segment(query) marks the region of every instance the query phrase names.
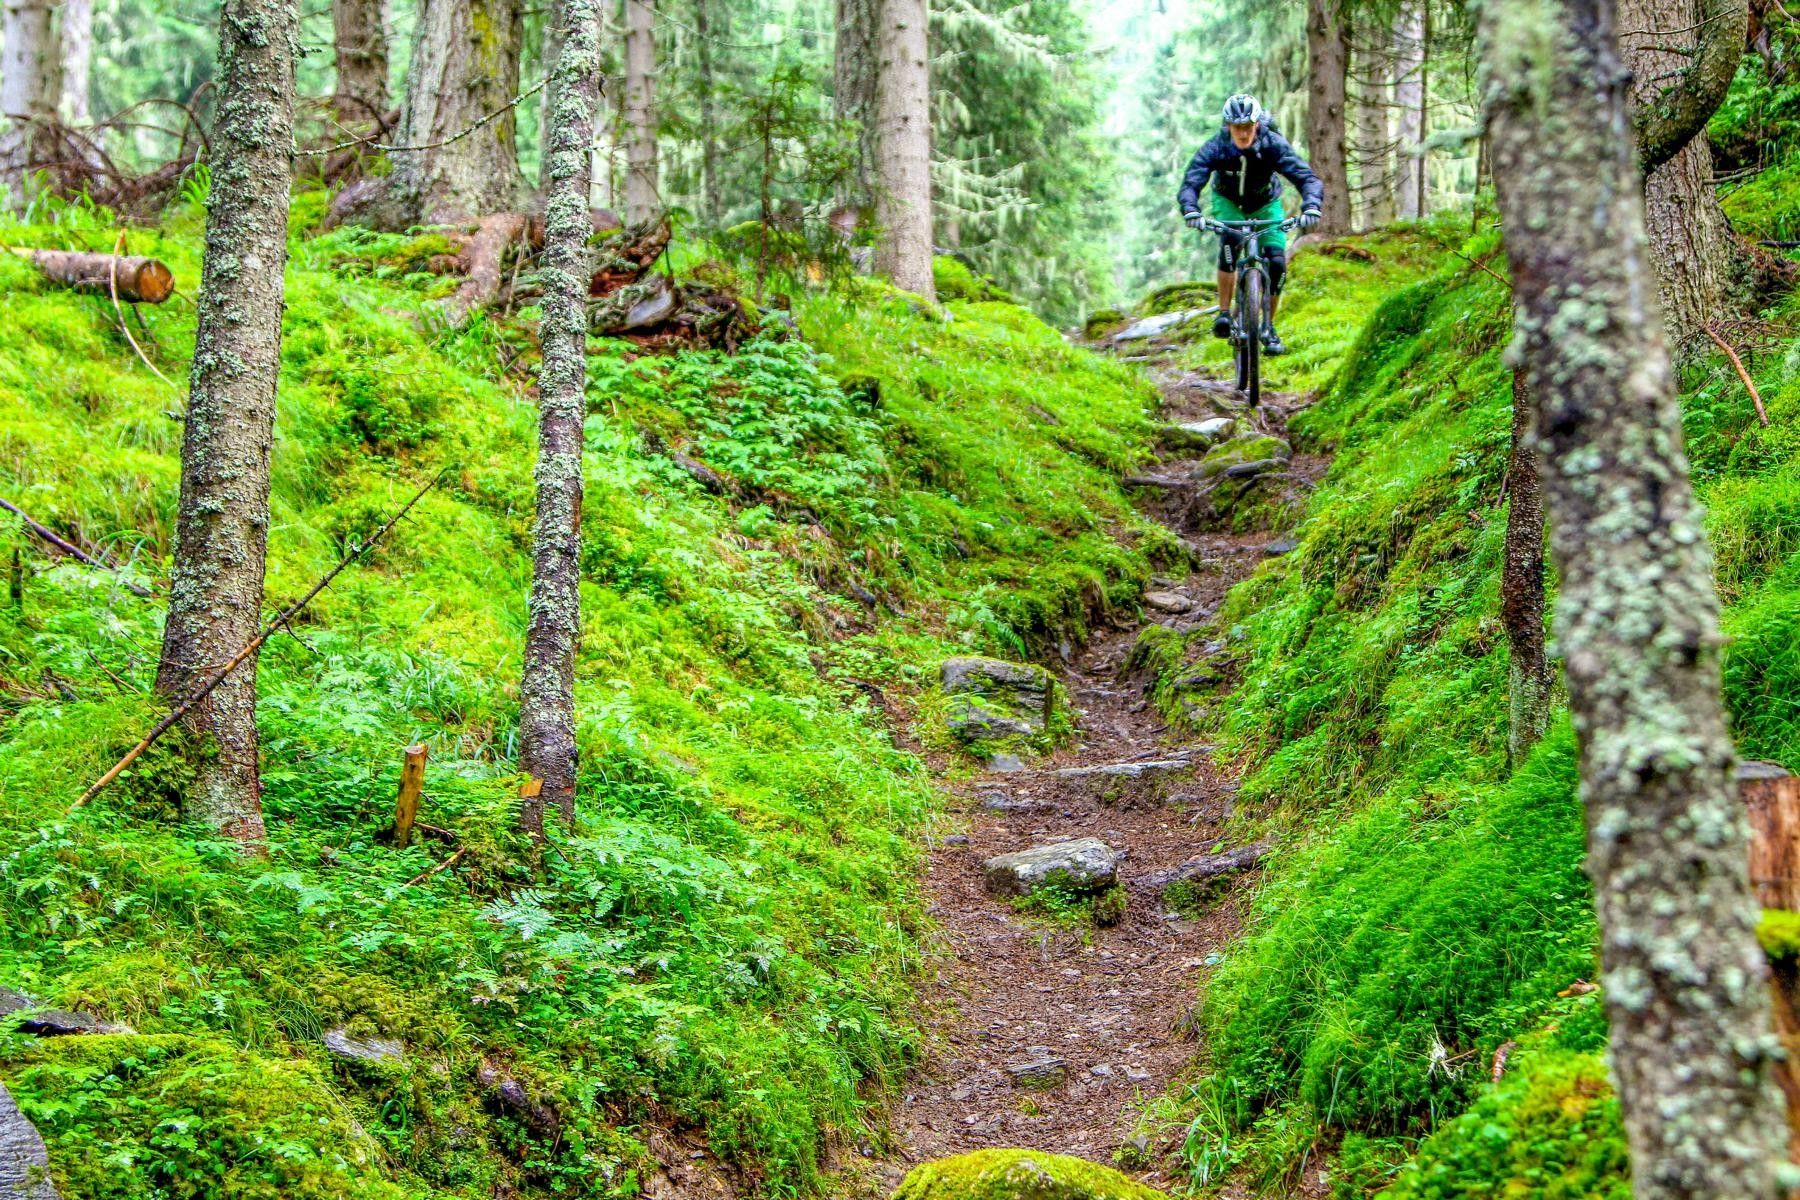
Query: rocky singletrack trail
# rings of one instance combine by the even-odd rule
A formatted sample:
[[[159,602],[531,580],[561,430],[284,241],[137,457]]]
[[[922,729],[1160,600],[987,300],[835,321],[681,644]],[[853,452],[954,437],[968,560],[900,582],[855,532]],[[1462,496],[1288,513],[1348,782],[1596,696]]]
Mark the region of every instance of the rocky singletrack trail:
[[[1283,530],[1239,534],[1203,531],[1220,523],[1208,494],[1249,477],[1201,468],[1206,448],[1166,449],[1144,477],[1144,507],[1188,540],[1192,551],[1188,574],[1159,576],[1146,596],[1145,617],[1101,631],[1057,673],[1076,710],[1077,737],[1049,759],[951,782],[967,833],[949,836],[931,849],[926,884],[941,939],[936,978],[927,986],[929,1051],[906,1085],[894,1115],[894,1151],[876,1165],[876,1182],[889,1189],[917,1164],[985,1147],[1019,1147],[1073,1155],[1109,1165],[1132,1138],[1138,1105],[1166,1090],[1195,1055],[1194,1014],[1202,975],[1238,931],[1241,877],[1227,877],[1219,900],[1192,917],[1170,909],[1151,876],[1220,848],[1234,809],[1235,777],[1213,765],[1210,746],[1176,735],[1146,695],[1146,679],[1126,674],[1128,654],[1145,626],[1155,622],[1183,632],[1210,624],[1229,589],[1267,555],[1292,548]],[[1060,924],[1022,912],[987,890],[983,863],[993,856],[1086,837],[1102,839],[1118,856],[1118,878],[1130,898],[1125,915],[1112,927]],[[1283,437],[1296,397],[1271,396],[1253,413],[1229,385],[1169,367],[1154,347],[1142,360],[1163,393],[1162,417],[1173,425],[1230,416],[1242,441],[1249,434]],[[1324,460],[1302,456],[1262,471],[1264,488],[1307,489],[1323,474]],[[1159,1150],[1140,1137],[1124,1162],[1156,1184]]]

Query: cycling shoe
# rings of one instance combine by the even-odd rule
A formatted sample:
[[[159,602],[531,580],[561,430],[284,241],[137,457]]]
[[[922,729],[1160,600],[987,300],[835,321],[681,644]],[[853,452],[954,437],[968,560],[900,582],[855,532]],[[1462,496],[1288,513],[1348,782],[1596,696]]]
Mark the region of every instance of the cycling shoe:
[[[1229,315],[1221,312],[1215,318],[1212,328],[1213,334],[1216,338],[1223,339],[1230,337],[1233,323]]]
[[[1287,353],[1287,348],[1277,333],[1272,327],[1264,331],[1261,339],[1265,353],[1271,356],[1278,356]]]

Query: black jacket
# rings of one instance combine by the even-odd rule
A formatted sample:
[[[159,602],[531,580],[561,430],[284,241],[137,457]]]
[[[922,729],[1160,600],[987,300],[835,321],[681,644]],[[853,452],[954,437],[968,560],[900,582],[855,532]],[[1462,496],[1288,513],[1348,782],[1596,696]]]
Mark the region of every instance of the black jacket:
[[[1284,176],[1300,189],[1302,209],[1320,209],[1323,201],[1323,184],[1281,133],[1265,122],[1249,150],[1241,151],[1232,143],[1228,130],[1222,128],[1194,154],[1177,197],[1181,212],[1197,211],[1199,193],[1211,179],[1214,191],[1247,213],[1262,207],[1281,194],[1280,176]]]

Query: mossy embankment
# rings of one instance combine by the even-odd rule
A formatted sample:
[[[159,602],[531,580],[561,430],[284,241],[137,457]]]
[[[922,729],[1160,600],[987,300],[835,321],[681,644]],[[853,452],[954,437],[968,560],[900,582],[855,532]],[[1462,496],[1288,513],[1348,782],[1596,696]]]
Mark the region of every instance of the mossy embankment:
[[[936,804],[922,764],[890,732],[951,652],[1025,653],[1081,636],[1091,616],[1132,602],[1174,539],[1134,514],[1113,481],[1138,461],[1154,396],[1131,371],[1072,348],[1024,309],[991,297],[951,302],[942,313],[875,286],[793,297],[797,338],[777,326],[739,351],[646,355],[625,341],[591,346],[579,679],[582,809],[575,830],[557,835],[537,872],[513,824],[517,668],[525,621],[535,427],[531,310],[434,332],[424,306],[448,284],[425,270],[432,240],[304,230],[323,197],[297,199],[275,454],[269,597],[294,597],[426,478],[445,475],[409,518],[264,652],[260,678],[269,857],[251,862],[179,825],[180,759],[158,752],[88,808],[71,801],[148,726],[162,607],[7,530],[26,567],[21,603],[0,610],[0,984],[134,1027],[136,1034],[53,1040],[0,1031],[0,1077],[43,1132],[65,1197],[200,1195],[227,1177],[235,1196],[629,1195],[662,1168],[720,1174],[741,1191],[788,1194],[812,1187],[838,1147],[879,1140],[883,1090],[911,1057],[910,994],[923,926],[913,841]],[[157,380],[127,344],[108,302],[59,292],[7,255],[0,259],[0,495],[157,588],[172,549],[184,392]],[[404,744],[431,747],[423,819],[449,833],[401,851],[382,841]],[[107,214],[41,205],[41,224],[4,228],[7,244],[111,248]],[[132,249],[170,261],[185,293],[199,276],[199,216],[192,208],[132,236]],[[193,345],[191,304],[145,312],[144,351],[179,386]],[[398,1044],[400,1057],[343,1058],[320,1040],[333,1029]],[[683,463],[700,460],[727,482],[709,491]]]
[[[1282,329],[1298,353],[1274,372],[1323,388],[1316,405],[1291,420],[1296,446],[1335,456],[1294,534],[1297,545],[1235,590],[1215,628],[1185,647],[1156,646],[1160,697],[1173,717],[1196,719],[1248,768],[1239,804],[1246,838],[1278,830],[1285,844],[1255,895],[1244,940],[1206,984],[1204,1078],[1152,1114],[1181,1125],[1185,1159],[1197,1184],[1216,1186],[1228,1174],[1276,1192],[1322,1168],[1337,1196],[1367,1195],[1390,1183],[1406,1197],[1494,1195],[1523,1180],[1534,1195],[1623,1195],[1623,1148],[1600,1060],[1605,1040],[1590,889],[1585,877],[1573,740],[1564,717],[1518,770],[1507,769],[1507,651],[1498,611],[1512,380],[1501,356],[1511,331],[1504,261],[1490,217],[1471,227],[1467,213],[1350,240],[1345,254],[1297,259]],[[1750,361],[1772,421],[1761,429],[1748,396],[1723,358],[1698,360],[1682,378],[1688,445],[1726,601],[1726,695],[1741,753],[1800,768],[1800,639],[1800,361],[1790,340]],[[1800,308],[1790,296],[1764,316],[1784,325]],[[1202,342],[1187,352],[1205,362],[1221,352]]]

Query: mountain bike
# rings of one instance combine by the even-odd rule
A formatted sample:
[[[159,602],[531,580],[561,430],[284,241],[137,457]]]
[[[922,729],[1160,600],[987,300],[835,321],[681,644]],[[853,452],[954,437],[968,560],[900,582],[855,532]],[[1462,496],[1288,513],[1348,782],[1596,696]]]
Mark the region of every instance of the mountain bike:
[[[1260,361],[1262,350],[1261,336],[1269,318],[1269,280],[1262,252],[1262,238],[1273,229],[1289,230],[1298,226],[1298,219],[1290,217],[1282,220],[1223,222],[1207,218],[1197,227],[1206,231],[1239,238],[1236,248],[1236,283],[1233,305],[1233,325],[1230,340],[1233,347],[1238,389],[1245,394],[1251,407],[1260,405]]]

